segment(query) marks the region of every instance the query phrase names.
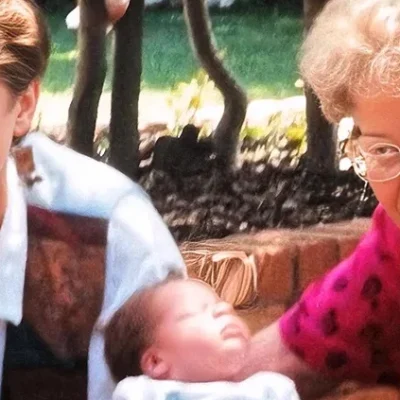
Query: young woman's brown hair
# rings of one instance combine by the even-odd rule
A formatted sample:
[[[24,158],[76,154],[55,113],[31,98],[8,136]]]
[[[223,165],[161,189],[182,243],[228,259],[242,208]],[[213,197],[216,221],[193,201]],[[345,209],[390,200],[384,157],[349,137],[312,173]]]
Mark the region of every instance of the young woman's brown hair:
[[[9,88],[14,95],[21,94],[29,85],[34,80],[42,77],[47,67],[50,51],[50,40],[46,23],[40,10],[36,4],[31,0],[0,0],[0,78]]]

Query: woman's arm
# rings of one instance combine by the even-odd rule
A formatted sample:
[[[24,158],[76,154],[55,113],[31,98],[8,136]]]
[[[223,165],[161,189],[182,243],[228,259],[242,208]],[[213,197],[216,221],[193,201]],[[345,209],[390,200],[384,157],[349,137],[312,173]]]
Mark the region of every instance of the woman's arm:
[[[338,385],[338,381],[330,380],[326,378],[314,371],[303,361],[287,348],[282,339],[278,321],[258,332],[253,338],[247,363],[237,380],[241,380],[260,371],[272,371],[280,373],[289,377],[295,381],[297,389],[302,400],[314,399],[327,393]]]

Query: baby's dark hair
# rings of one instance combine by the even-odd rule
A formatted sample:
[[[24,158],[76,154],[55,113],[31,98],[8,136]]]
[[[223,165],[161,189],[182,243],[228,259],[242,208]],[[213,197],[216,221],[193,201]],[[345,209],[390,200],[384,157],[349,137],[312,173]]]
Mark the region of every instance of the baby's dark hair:
[[[149,287],[147,287],[134,293],[113,316],[105,328],[105,358],[114,379],[118,382],[129,376],[138,376],[143,374],[141,366],[141,359],[145,351],[150,347],[154,340],[153,333],[157,323],[152,312],[152,300],[156,290],[173,280],[183,279],[184,275],[178,272],[173,272],[168,275],[167,279]]]

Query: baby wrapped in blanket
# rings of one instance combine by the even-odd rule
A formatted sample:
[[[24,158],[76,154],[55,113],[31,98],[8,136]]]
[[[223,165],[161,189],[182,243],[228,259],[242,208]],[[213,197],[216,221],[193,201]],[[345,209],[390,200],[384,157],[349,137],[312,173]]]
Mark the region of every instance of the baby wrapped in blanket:
[[[237,315],[229,303],[223,302],[209,286],[201,281],[171,277],[165,281],[137,292],[119,309],[107,325],[105,335],[105,355],[114,378],[118,383],[112,400],[220,400],[224,399],[257,400],[299,400],[294,384],[290,379],[279,374],[266,372],[259,373],[241,382],[235,382],[235,377],[243,366],[249,346],[250,334],[247,326]]]

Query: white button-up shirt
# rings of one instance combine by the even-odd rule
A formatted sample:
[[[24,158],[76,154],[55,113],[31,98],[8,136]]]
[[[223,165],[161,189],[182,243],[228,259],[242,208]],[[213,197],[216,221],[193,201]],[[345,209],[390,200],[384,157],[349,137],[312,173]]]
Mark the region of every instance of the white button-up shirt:
[[[29,188],[23,185],[18,176],[15,164],[11,156],[7,165],[8,203],[3,222],[0,231],[0,374],[3,362],[7,322],[18,325],[22,318],[23,293],[27,253],[27,204],[57,211],[108,219],[109,223],[107,238],[106,256],[105,291],[102,310],[92,335],[89,352],[88,379],[88,400],[110,400],[115,386],[105,361],[103,351],[104,344],[102,329],[109,318],[127,299],[137,289],[164,279],[171,270],[185,271],[184,262],[174,241],[163,221],[152,205],[148,196],[140,187],[125,176],[107,165],[94,161],[52,141],[43,134],[33,133],[26,136],[20,146],[32,146],[36,173],[42,179]]]

